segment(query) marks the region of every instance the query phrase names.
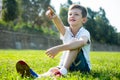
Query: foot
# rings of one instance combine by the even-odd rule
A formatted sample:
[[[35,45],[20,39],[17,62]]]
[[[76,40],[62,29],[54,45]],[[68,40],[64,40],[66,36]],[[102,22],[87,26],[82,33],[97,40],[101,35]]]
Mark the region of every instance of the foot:
[[[44,77],[42,78],[47,77],[56,77],[54,76],[59,77],[63,75],[60,73],[58,68],[54,67],[54,68],[49,69],[46,73],[40,74],[38,78],[41,78]]]

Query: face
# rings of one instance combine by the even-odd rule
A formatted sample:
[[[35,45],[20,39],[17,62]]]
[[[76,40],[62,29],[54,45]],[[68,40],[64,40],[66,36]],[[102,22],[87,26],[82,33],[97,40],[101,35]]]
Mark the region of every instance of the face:
[[[84,22],[83,23],[84,18],[82,18],[81,10],[76,8],[74,9],[72,9],[68,11],[68,23],[72,26],[77,26],[75,25],[81,26]]]

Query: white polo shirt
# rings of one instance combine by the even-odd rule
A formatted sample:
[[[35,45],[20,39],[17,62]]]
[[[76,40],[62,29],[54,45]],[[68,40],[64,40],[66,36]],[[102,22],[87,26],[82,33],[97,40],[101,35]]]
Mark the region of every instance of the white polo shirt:
[[[74,36],[69,27],[65,27],[66,31],[64,35],[65,36],[61,35],[60,38],[63,42],[63,44],[68,43],[72,41],[72,39],[77,38],[79,40],[81,36],[86,36],[89,40],[90,43],[90,40],[90,33],[83,27],[81,27],[75,36]],[[88,64],[89,68],[91,68],[90,63],[89,52],[90,54],[90,44],[89,42],[87,45],[86,43],[86,45],[82,47],[83,53]],[[59,66],[62,66],[63,64],[63,62],[65,58],[66,54],[68,51],[64,51],[62,56],[61,59]]]

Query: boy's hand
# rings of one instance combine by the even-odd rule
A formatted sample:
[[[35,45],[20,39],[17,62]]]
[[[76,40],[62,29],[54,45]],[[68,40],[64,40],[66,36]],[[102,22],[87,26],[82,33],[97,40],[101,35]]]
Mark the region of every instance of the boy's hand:
[[[52,8],[50,7],[48,7],[48,11],[46,11],[46,16],[50,18],[51,19],[52,19],[56,16]]]
[[[59,52],[59,48],[57,47],[53,47],[49,49],[46,51],[46,53],[49,57],[54,58]]]
[[[51,19],[52,19],[52,20],[59,32],[63,35],[65,34],[65,28],[63,23],[59,17],[55,14],[52,8],[48,7],[48,11],[46,12],[46,16]]]

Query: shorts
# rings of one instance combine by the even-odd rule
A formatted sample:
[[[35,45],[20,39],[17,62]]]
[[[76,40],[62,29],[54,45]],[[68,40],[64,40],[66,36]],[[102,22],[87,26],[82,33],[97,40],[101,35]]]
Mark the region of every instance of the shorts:
[[[69,69],[71,72],[74,71],[86,72],[90,72],[90,67],[89,69],[88,63],[87,63],[82,50],[78,53],[78,54],[75,60],[71,65]]]

